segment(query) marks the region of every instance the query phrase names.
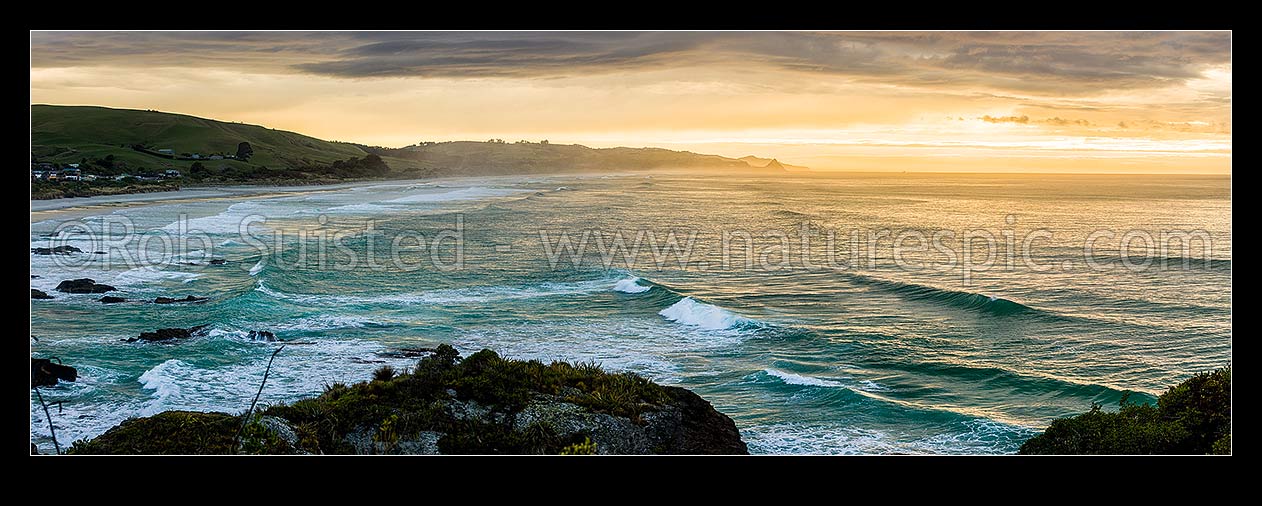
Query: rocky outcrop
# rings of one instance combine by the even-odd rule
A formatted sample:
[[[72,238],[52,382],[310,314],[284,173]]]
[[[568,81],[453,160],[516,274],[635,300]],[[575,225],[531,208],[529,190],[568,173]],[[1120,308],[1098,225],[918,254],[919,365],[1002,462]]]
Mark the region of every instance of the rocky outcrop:
[[[31,358],[31,377],[32,387],[49,386],[54,386],[60,381],[74,382],[77,378],[77,370],[73,367],[62,365],[58,359],[58,363],[53,363],[51,359]]]
[[[246,426],[239,453],[374,454],[743,454],[748,451],[732,420],[714,409],[706,400],[683,388],[661,386],[630,373],[608,373],[595,366],[504,359],[487,349],[463,358],[450,346],[441,345],[404,375],[380,369],[371,381],[350,385],[330,384],[320,396],[266,409]],[[224,444],[241,424],[220,423],[227,415],[166,412],[152,417],[130,420],[91,441],[78,443],[70,453],[227,453],[232,449]],[[203,420],[197,416],[208,417],[188,430],[178,428],[174,421]]]
[[[265,330],[257,331],[259,330],[250,330],[247,335],[247,339],[269,342],[273,342],[277,340],[276,336],[272,332]]]
[[[41,255],[66,255],[72,253],[79,253],[83,251],[73,246],[65,245],[61,246],[57,246],[49,248],[39,247],[31,249],[32,254]]]
[[[222,265],[226,263],[226,259],[212,259],[208,262],[209,264],[210,265]]]
[[[88,294],[105,293],[111,291],[116,291],[115,287],[109,285],[99,284],[92,279],[86,278],[79,278],[81,279],[67,280],[59,283],[55,290],[66,293],[79,294]]]
[[[97,301],[106,304],[127,302],[125,298],[113,296],[104,296]]]
[[[151,342],[166,342],[205,335],[209,329],[209,325],[201,325],[184,329],[186,328],[167,328],[159,329],[153,332],[146,332],[142,333],[137,337],[124,340],[128,342],[144,341]]]
[[[189,295],[181,299],[166,297],[157,297],[153,302],[157,304],[186,303],[201,303],[209,300],[208,298]]]
[[[31,298],[34,299],[46,300],[47,299],[52,299],[55,298],[42,291],[37,289],[31,288]]]

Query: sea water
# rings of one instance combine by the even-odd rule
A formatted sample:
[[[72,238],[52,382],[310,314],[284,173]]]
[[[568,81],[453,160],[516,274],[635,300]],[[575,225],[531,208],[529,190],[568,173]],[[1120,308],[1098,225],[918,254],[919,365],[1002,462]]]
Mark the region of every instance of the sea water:
[[[734,420],[752,452],[828,454],[935,453],[1011,453],[1055,418],[1083,412],[1095,403],[1114,408],[1123,395],[1144,403],[1193,373],[1227,365],[1231,357],[1231,244],[1230,179],[1210,176],[799,174],[733,176],[675,173],[482,178],[382,183],[293,195],[154,204],[31,223],[31,248],[70,244],[85,252],[63,256],[31,255],[31,284],[56,298],[31,301],[32,353],[78,367],[79,381],[41,389],[61,444],[98,435],[125,419],[173,409],[240,412],[249,406],[271,352],[283,343],[260,402],[281,403],[319,394],[326,384],[362,381],[383,364],[405,369],[415,362],[397,350],[449,343],[465,354],[485,348],[522,359],[589,361],[694,390]],[[55,292],[59,281],[85,277],[114,286],[129,303],[101,304],[96,296]],[[148,330],[210,324],[209,334],[169,344],[120,341]],[[47,421],[32,392],[31,441],[51,451]],[[209,297],[206,303],[158,305],[142,301],[189,295]],[[272,330],[281,342],[251,340],[249,330]]]

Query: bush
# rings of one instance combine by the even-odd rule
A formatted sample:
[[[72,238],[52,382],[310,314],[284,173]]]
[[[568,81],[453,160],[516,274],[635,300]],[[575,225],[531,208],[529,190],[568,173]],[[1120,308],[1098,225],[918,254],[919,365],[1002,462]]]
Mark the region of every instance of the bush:
[[[1097,403],[1087,413],[1053,421],[1043,434],[1033,437],[1021,446],[1019,453],[1026,454],[1230,454],[1231,412],[1231,366],[1210,372],[1201,373],[1169,389],[1159,397],[1156,405],[1128,403],[1125,396],[1119,403],[1119,412],[1104,412]]]
[[[487,349],[462,358],[450,345],[439,345],[432,354],[420,360],[410,373],[380,367],[372,381],[353,385],[333,384],[319,397],[267,408],[263,413],[288,419],[299,434],[299,448],[314,453],[354,453],[345,436],[364,427],[376,427],[374,441],[385,443],[406,439],[422,431],[434,431],[446,434],[436,442],[441,452],[449,454],[475,453],[554,454],[578,441],[560,439],[547,424],[535,424],[522,431],[513,430],[511,414],[521,411],[537,394],[552,395],[595,411],[638,420],[639,413],[674,400],[668,390],[634,374],[608,374],[594,364],[549,363],[506,359]],[[453,416],[449,408],[454,397],[461,401],[473,401],[501,417],[471,418]]]

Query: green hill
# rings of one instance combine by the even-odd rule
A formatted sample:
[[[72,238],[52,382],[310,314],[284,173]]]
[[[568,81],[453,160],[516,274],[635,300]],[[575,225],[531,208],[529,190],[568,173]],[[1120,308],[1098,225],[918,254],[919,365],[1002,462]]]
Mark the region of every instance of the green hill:
[[[761,170],[762,166],[755,167],[743,160],[683,151],[675,151],[658,148],[591,148],[587,146],[528,142],[507,143],[496,141],[477,142],[471,141],[425,143],[398,149],[365,147],[367,151],[386,158],[405,159],[426,168],[450,175],[493,175],[527,173],[586,172],[696,168],[735,171]]]
[[[171,160],[137,151],[130,146],[143,145],[154,150],[171,149],[176,155],[196,153],[205,158],[215,154],[234,155],[240,142],[249,142],[254,154],[245,162],[234,160],[201,160],[202,164],[239,168],[295,168],[312,164],[325,164],[354,157],[364,157],[366,152],[352,144],[330,142],[295,133],[246,124],[223,122],[184,115],[159,112],[84,106],[32,105],[31,110],[32,155],[40,162],[73,163],[112,156],[132,168],[188,168],[193,160]]]
[[[418,177],[701,168],[735,171],[785,170],[777,163],[767,167],[769,159],[746,157],[753,161],[657,148],[591,148],[579,145],[500,141],[423,143],[403,148],[386,148],[327,141],[295,133],[253,125],[217,121],[180,114],[89,106],[31,105],[33,162],[58,164],[87,163],[88,172],[111,174],[155,172],[171,168],[181,170],[186,179],[201,182],[255,181],[277,183],[289,181],[315,182],[357,178]],[[244,160],[233,159],[241,142],[249,143],[253,154]]]

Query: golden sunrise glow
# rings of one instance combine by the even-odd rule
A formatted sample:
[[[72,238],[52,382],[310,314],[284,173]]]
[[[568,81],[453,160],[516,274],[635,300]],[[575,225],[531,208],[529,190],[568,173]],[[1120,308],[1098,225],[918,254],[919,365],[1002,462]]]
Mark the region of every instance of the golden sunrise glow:
[[[33,32],[30,102],[149,109],[257,124],[327,139],[397,147],[424,141],[506,139],[607,146],[655,146],[736,157],[753,154],[819,170],[1229,173],[1231,168],[1231,34],[1226,32],[786,33],[711,32],[650,34],[589,32],[355,33]]]

